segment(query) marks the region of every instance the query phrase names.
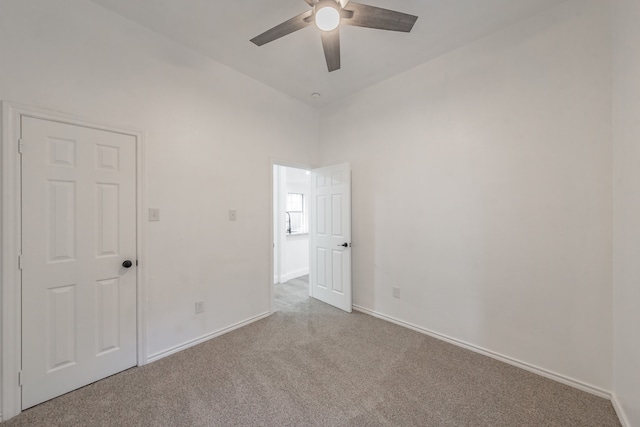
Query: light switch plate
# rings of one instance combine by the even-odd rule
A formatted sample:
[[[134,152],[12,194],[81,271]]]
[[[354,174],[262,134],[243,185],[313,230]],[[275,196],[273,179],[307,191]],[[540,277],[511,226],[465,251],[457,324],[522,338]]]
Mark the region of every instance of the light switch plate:
[[[150,208],[149,211],[149,221],[160,221],[160,213],[159,209],[155,208]]]
[[[232,221],[236,221],[237,217],[237,214],[235,209],[231,209],[230,211],[229,209],[229,220]]]
[[[204,312],[204,301],[196,301],[195,304],[195,314],[199,314]]]

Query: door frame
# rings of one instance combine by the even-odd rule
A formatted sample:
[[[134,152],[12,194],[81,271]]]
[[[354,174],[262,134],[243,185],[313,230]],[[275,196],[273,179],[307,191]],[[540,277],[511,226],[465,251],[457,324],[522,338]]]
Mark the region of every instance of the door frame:
[[[274,282],[273,284],[275,272],[274,266],[275,246],[274,224],[275,220],[274,215],[274,181],[273,174],[274,166],[279,166],[302,169],[311,170],[315,167],[305,163],[286,160],[278,158],[270,158],[269,177],[269,187],[268,194],[270,195],[269,212],[270,223],[269,228],[269,247],[270,273],[269,282],[270,315],[274,313]],[[311,288],[309,288],[309,292],[311,292]]]
[[[137,365],[141,366],[147,363],[146,338],[146,241],[147,231],[144,213],[147,207],[146,196],[145,132],[135,129],[98,123],[72,115],[2,100],[1,107],[2,111],[1,158],[2,164],[1,189],[2,223],[0,227],[2,242],[0,249],[0,260],[2,268],[1,285],[2,305],[1,396],[2,400],[0,420],[8,419],[21,413],[21,389],[19,382],[18,373],[21,369],[22,354],[21,315],[22,304],[20,291],[22,276],[18,263],[18,259],[21,252],[21,161],[18,144],[21,134],[21,117],[29,117],[124,134],[132,136],[136,139],[136,254],[139,266],[136,270],[137,289],[136,300]]]

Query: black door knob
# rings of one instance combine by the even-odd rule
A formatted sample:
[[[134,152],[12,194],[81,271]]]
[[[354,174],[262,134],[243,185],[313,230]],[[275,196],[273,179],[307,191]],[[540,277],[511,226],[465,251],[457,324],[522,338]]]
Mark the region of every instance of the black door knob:
[[[131,260],[125,260],[122,264],[123,267],[126,268],[130,268],[133,264]]]
[[[343,243],[342,245],[338,245],[346,248],[349,246],[348,243]]]

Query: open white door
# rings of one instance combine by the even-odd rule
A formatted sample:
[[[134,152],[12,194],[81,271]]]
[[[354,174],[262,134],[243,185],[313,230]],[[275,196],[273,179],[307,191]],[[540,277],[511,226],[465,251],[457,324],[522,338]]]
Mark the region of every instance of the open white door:
[[[312,170],[311,189],[310,230],[311,246],[310,263],[311,269],[310,280],[312,297],[348,312],[352,312],[351,261],[351,173],[349,163],[337,165]]]
[[[136,140],[133,136],[23,116],[22,123],[22,285],[22,409],[26,408],[136,365]]]

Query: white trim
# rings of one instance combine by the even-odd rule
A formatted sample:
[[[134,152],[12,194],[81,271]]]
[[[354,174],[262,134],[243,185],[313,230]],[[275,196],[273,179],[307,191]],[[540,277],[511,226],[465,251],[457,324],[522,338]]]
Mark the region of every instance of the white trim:
[[[20,413],[21,409],[20,391],[17,374],[21,366],[21,341],[20,330],[21,306],[15,302],[20,300],[20,291],[21,276],[17,261],[21,246],[20,232],[21,227],[20,204],[20,179],[19,156],[17,146],[20,131],[19,116],[18,112],[3,101],[2,109],[2,224],[0,233],[2,237],[2,284],[2,413],[9,418]]]
[[[21,130],[21,117],[25,116],[129,135],[136,137],[136,148],[137,162],[136,169],[137,189],[136,193],[137,258],[140,264],[137,270],[137,361],[139,366],[147,363],[146,346],[146,225],[143,214],[146,208],[145,134],[140,130],[89,121],[77,116],[46,109],[28,106],[2,100],[2,196],[2,224],[0,230],[3,243],[1,248],[2,272],[0,287],[2,295],[2,414],[8,419],[21,413],[21,392],[18,382],[17,374],[21,366],[21,302],[19,289],[22,277],[16,261],[21,250],[20,232],[21,228],[21,201],[20,160],[17,145]]]
[[[270,316],[273,313],[267,312],[250,318],[214,332],[210,333],[170,348],[148,356],[147,363],[151,363],[163,358],[179,352],[212,339],[220,336]]]
[[[291,168],[307,170],[311,170],[316,167],[307,163],[294,161],[285,159],[277,158],[270,158],[271,166],[271,171],[274,165],[276,165]]]
[[[146,215],[148,211],[146,185],[146,132],[136,132],[137,164],[136,168],[137,174],[136,212],[137,232],[137,264],[136,268],[137,280],[137,358],[138,366],[142,366],[148,363],[147,354],[147,252],[147,227],[148,223]]]
[[[612,393],[611,398],[611,402],[622,426],[625,427],[631,427],[631,424],[621,403],[615,393]]]
[[[274,314],[274,284],[279,281],[279,272],[277,272],[274,266],[275,262],[275,249],[276,251],[274,228],[275,221],[274,214],[274,200],[275,196],[274,191],[274,167],[275,163],[271,159],[269,170],[269,186],[268,190],[269,198],[269,240],[268,238],[269,246],[268,259],[270,260],[269,265],[270,277],[275,278],[269,282],[269,312]]]
[[[309,268],[307,267],[308,268],[304,268],[296,270],[283,274],[281,278],[281,282],[286,282],[292,279],[293,279],[310,274],[309,273]]]
[[[483,348],[421,327],[408,322],[355,305],[353,305],[353,309],[368,315],[385,320],[398,325],[449,343],[475,352],[517,367],[541,376],[575,388],[609,400],[612,400],[612,393],[603,389],[583,382],[536,366]]]

